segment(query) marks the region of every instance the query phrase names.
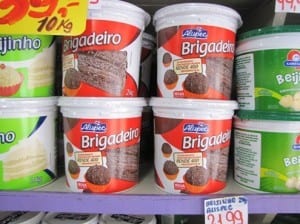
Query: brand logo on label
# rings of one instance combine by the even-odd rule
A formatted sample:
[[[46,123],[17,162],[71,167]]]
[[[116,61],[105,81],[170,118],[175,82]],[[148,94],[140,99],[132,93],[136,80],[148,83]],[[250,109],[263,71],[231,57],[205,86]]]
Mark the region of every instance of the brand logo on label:
[[[292,50],[288,52],[287,56],[287,60],[285,62],[284,60],[284,65],[288,67],[300,67],[300,51],[296,50]]]
[[[102,133],[106,132],[107,128],[107,125],[104,123],[96,122],[94,123],[82,123],[81,126],[81,131],[84,132],[91,132]]]
[[[292,147],[293,149],[294,150],[300,150],[300,135],[298,135],[295,140],[295,145],[294,143]]]
[[[196,28],[198,29],[187,29],[183,30],[182,35],[183,38],[191,38],[202,39],[206,39],[208,36],[208,31],[204,29],[200,28]]]
[[[207,133],[208,131],[208,125],[204,123],[200,123],[198,124],[184,124],[183,128],[183,132],[186,133]]]

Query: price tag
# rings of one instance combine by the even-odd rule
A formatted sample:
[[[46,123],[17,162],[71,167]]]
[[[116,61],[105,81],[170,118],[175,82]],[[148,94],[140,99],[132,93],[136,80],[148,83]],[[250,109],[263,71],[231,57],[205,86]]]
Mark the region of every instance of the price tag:
[[[300,11],[300,0],[276,0],[275,3],[275,12],[290,13],[299,13]]]
[[[204,202],[205,214],[205,224],[247,224],[248,222],[248,199],[243,196],[233,196],[231,197],[217,198],[205,200]]]
[[[41,35],[45,34],[50,35],[77,35],[82,33],[85,29],[88,7],[88,0],[0,0],[0,34],[37,34]]]

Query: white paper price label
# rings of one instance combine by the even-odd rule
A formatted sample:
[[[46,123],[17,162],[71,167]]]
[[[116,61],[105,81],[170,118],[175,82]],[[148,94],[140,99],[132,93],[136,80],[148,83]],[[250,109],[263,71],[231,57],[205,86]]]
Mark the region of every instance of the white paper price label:
[[[276,0],[275,3],[275,12],[292,13],[299,13],[300,11],[300,0]]]
[[[233,197],[216,198],[212,199],[208,199],[204,201],[205,217],[205,224],[247,224],[248,222],[248,201],[246,197],[242,196],[231,196]]]

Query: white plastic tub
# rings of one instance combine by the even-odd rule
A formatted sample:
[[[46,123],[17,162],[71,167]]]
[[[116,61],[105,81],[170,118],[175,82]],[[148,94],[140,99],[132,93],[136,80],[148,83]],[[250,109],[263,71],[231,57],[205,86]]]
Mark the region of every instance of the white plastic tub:
[[[72,37],[65,37],[63,41],[63,95],[68,96],[107,97],[135,97],[138,95],[139,75],[139,71],[142,43],[142,35],[145,28],[150,23],[150,15],[140,8],[130,3],[124,1],[110,0],[102,0],[95,3],[91,1],[88,7],[89,12],[85,30],[80,36]]]
[[[231,96],[233,61],[235,49],[236,30],[241,26],[242,22],[240,15],[232,9],[221,5],[202,3],[182,3],[168,6],[160,9],[154,14],[153,21],[157,35],[157,92],[158,96],[173,98],[223,99],[229,100]]]
[[[285,25],[287,26],[269,27],[264,27],[260,29],[252,30],[241,34],[237,43],[235,68],[236,73],[237,99],[241,110],[258,110],[268,112],[275,112],[296,113],[300,111],[300,75],[299,71],[300,61],[300,26],[296,25]]]
[[[156,180],[157,185],[163,190],[170,193],[202,194],[215,192],[221,190],[226,186],[227,174],[227,166],[231,136],[232,117],[235,109],[237,109],[237,103],[234,101],[212,100],[176,99],[166,98],[152,98],[149,104],[153,107],[154,115],[154,128],[155,156],[154,161]]]
[[[0,139],[1,143],[0,154],[0,190],[20,190],[37,188],[52,182],[56,177],[56,145],[55,136],[57,100],[56,97],[45,97],[41,98],[0,98]]]
[[[270,119],[269,114],[244,119],[235,116],[234,123],[234,178],[236,182],[246,187],[257,191],[277,193],[298,193],[300,190],[300,174],[299,167],[300,145],[300,121],[292,120],[280,120]]]
[[[60,97],[59,102],[63,116],[64,133],[65,168],[66,172],[67,185],[72,191],[81,192],[109,193],[121,191],[128,189],[138,184],[139,166],[140,139],[142,110],[146,103],[143,98],[122,98]]]

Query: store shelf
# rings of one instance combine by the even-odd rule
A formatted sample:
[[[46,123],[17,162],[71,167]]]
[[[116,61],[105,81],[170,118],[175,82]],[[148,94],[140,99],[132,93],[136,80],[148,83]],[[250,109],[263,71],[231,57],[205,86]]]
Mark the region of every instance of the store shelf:
[[[34,191],[22,191],[18,192],[12,191],[4,191],[0,192],[0,210],[5,211],[25,210],[30,211],[43,211],[64,212],[109,213],[140,214],[193,214],[195,215],[204,214],[204,200],[210,198],[245,195],[248,199],[249,214],[278,213],[298,213],[300,210],[300,195],[294,194],[280,194],[258,193],[242,188],[230,178],[227,187],[220,192],[212,194],[202,195],[186,195],[182,194],[178,195],[166,193],[157,187],[154,181],[152,168],[141,178],[139,185],[123,193],[107,194],[94,194],[71,192],[65,185],[65,177],[61,177],[54,182],[46,186]]]

